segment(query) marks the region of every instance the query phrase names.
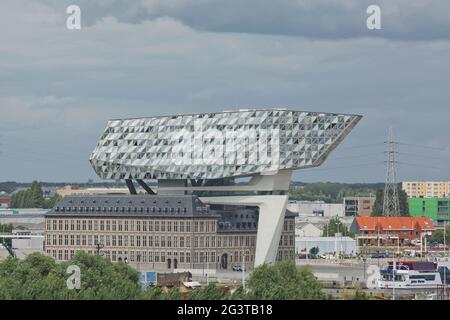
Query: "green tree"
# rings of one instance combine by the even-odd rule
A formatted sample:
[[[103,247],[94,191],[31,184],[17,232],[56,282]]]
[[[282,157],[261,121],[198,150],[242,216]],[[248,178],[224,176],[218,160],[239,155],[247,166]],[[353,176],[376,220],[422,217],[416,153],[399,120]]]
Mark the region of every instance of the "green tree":
[[[383,213],[383,202],[384,196],[383,192],[385,192],[381,189],[378,189],[376,192],[376,196],[372,211],[372,216],[381,216]]]
[[[17,192],[12,196],[11,201],[11,208],[44,208],[45,202],[43,195],[42,187],[41,183],[34,180],[30,188],[26,190]]]
[[[444,230],[442,229],[437,229],[439,230],[434,231],[432,235],[429,238],[428,236],[428,241],[429,241],[437,242],[443,244],[444,242]],[[445,231],[447,245],[449,242],[450,244],[450,226],[449,224],[446,228],[446,233]]]
[[[327,224],[323,227],[323,236],[326,237],[326,236],[333,237],[336,233],[340,233],[344,236],[348,236],[352,237],[354,236],[342,222],[338,216],[331,218]]]
[[[138,272],[123,263],[113,263],[103,257],[90,255],[84,252],[79,252],[69,261],[57,264],[54,259],[45,256],[39,253],[33,253],[23,260],[19,260],[10,257],[0,264],[0,299],[24,299],[29,300],[52,299],[125,299],[140,299],[144,297],[143,292],[139,284]],[[68,290],[66,282],[68,276],[66,270],[69,265],[76,265],[80,267],[81,273],[81,290]]]
[[[243,300],[247,299],[247,294],[244,290],[242,286],[240,286],[231,294],[230,299],[233,300]]]
[[[144,293],[144,299],[149,300],[160,300],[164,298],[164,293],[162,288],[160,287],[148,287]]]
[[[13,229],[13,225],[11,224],[1,224],[0,222],[0,234],[11,234]],[[5,243],[9,246],[11,246],[11,239],[9,239],[1,238],[0,242]]]
[[[167,300],[179,300],[181,299],[181,295],[179,289],[176,287],[172,287],[166,292],[162,294],[162,299]]]
[[[45,199],[44,201],[43,208],[46,209],[50,209],[54,207],[62,198],[60,195],[55,193],[53,196],[48,199]]]
[[[316,299],[326,299],[327,297],[322,290],[321,285],[311,272],[305,268],[297,269],[293,261],[278,262],[273,265],[264,264],[255,268],[248,281],[249,293],[249,298],[260,300],[270,299],[279,300],[293,300]]]
[[[405,191],[398,187],[397,186],[398,191],[397,189],[399,200],[399,212],[401,216],[409,216],[409,210],[408,199],[407,195]],[[384,190],[380,189],[379,188],[376,192],[376,197],[371,216],[383,216],[383,212]]]
[[[29,195],[29,206],[32,207],[38,208],[42,208],[44,204],[44,200],[41,182],[33,181],[31,187],[30,186],[28,197]]]
[[[319,250],[319,248],[317,247],[312,247],[309,252],[310,255],[312,256],[316,256],[318,254]]]
[[[358,287],[355,291],[353,298],[353,300],[368,300],[369,298],[367,294],[360,288]]]
[[[202,288],[195,289],[189,294],[188,299],[191,300],[223,300],[228,298],[229,296],[228,292],[225,291],[223,287],[218,287],[215,283],[211,283],[207,286]]]

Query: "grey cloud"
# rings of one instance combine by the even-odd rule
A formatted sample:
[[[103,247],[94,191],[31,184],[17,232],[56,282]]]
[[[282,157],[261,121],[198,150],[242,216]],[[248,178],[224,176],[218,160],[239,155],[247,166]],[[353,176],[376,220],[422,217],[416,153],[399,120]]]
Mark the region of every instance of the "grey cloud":
[[[112,16],[123,22],[138,23],[164,16],[172,17],[195,29],[203,31],[271,34],[323,39],[341,39],[357,37],[377,37],[407,40],[429,40],[450,38],[450,2],[439,0],[281,0],[274,1],[270,0],[136,0],[127,1],[113,0],[97,1],[79,0],[78,3],[83,10],[84,22],[89,25],[94,24],[106,16]],[[366,28],[367,7],[373,4],[380,5],[382,12],[382,30],[371,31]],[[70,0],[46,0],[47,3],[60,7],[74,2]]]

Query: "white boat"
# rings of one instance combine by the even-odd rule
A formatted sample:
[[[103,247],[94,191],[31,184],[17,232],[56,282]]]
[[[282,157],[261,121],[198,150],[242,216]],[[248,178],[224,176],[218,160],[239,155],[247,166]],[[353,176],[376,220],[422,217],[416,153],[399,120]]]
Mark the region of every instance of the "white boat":
[[[450,282],[450,262],[444,262],[412,261],[389,261],[387,266],[380,270],[380,277],[377,282],[378,288],[383,289],[435,289],[443,285],[448,285]]]

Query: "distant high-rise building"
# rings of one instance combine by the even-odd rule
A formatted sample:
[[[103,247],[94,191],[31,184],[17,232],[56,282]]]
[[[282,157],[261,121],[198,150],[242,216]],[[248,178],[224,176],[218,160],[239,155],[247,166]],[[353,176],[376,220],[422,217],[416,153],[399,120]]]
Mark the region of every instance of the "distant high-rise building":
[[[375,197],[371,196],[361,197],[348,197],[344,198],[345,216],[370,216],[372,212],[375,201]]]
[[[408,197],[413,198],[439,198],[450,197],[450,181],[406,181],[402,183],[402,188],[406,193]]]
[[[411,216],[417,216],[415,217],[426,216],[435,221],[437,225],[441,225],[450,220],[450,198],[408,198],[409,208],[409,212]]]

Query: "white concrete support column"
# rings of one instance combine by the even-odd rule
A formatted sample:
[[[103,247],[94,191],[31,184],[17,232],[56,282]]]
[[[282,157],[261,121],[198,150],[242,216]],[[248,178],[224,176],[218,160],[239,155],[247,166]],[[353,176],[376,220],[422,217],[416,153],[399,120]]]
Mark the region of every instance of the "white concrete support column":
[[[271,263],[275,262],[282,230],[286,208],[288,201],[288,195],[262,195],[260,196],[237,196],[215,197],[203,197],[199,199],[204,203],[211,204],[238,205],[255,206],[259,208],[259,217],[257,235],[255,257],[255,267],[265,263]]]

